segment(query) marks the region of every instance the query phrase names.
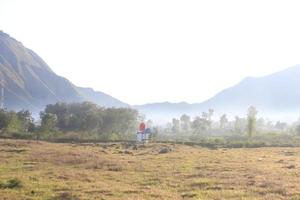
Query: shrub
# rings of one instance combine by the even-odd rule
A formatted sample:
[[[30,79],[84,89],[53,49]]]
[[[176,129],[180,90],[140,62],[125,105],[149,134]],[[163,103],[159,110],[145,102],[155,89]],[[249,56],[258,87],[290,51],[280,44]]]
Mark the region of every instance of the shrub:
[[[1,183],[0,184],[0,188],[3,189],[10,189],[21,188],[22,186],[21,181],[19,179],[15,178],[13,179],[11,179],[5,182]]]

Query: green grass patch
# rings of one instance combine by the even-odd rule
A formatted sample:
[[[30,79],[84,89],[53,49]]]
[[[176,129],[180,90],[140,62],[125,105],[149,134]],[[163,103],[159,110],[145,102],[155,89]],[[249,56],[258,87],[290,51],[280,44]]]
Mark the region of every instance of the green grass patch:
[[[12,178],[14,179],[10,179],[4,182],[1,182],[0,185],[0,189],[17,189],[22,187],[22,184],[20,180],[16,178]]]

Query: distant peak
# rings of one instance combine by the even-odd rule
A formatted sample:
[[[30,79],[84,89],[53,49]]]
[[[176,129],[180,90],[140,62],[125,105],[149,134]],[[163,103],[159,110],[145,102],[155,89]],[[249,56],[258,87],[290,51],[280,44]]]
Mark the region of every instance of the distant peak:
[[[1,30],[0,31],[0,36],[11,37],[9,35]]]
[[[279,72],[286,71],[299,71],[300,69],[300,65],[298,64],[299,65],[295,65],[284,70],[279,71]]]
[[[252,76],[248,76],[243,79],[244,80],[250,80],[256,78]]]
[[[12,40],[22,45],[23,47],[23,44],[19,41],[18,41],[14,38],[12,37],[8,34],[1,30],[0,31],[0,37],[4,39]]]
[[[248,76],[246,77],[239,82],[241,83],[248,82],[254,80],[255,78],[256,77]]]

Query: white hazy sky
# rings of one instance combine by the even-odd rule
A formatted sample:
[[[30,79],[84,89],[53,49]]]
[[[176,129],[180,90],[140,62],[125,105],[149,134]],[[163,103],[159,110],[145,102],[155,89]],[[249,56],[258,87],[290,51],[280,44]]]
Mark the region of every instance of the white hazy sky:
[[[300,1],[279,0],[212,0],[206,1],[178,0],[153,0],[119,1],[111,0],[107,1],[93,0],[0,0],[0,28],[40,55],[56,73],[67,78],[79,86],[88,86],[107,93],[128,103],[133,104],[166,101],[177,102],[181,101],[194,102],[200,102],[212,96],[219,91],[236,83],[247,76],[262,76],[300,63]]]

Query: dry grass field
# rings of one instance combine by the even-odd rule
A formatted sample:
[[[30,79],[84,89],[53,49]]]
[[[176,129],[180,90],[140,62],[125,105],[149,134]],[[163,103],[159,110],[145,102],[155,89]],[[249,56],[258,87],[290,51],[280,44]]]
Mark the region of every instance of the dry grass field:
[[[246,200],[255,199],[291,199],[296,200],[300,199],[300,148],[283,148],[221,149],[211,149],[181,145],[163,144],[150,144],[146,146],[139,146],[119,144],[63,144],[18,140],[0,140],[0,199],[14,200],[19,199],[25,200],[36,199],[46,200],[119,199],[232,199],[242,199]],[[157,153],[164,147],[168,147],[172,151],[162,154]]]

